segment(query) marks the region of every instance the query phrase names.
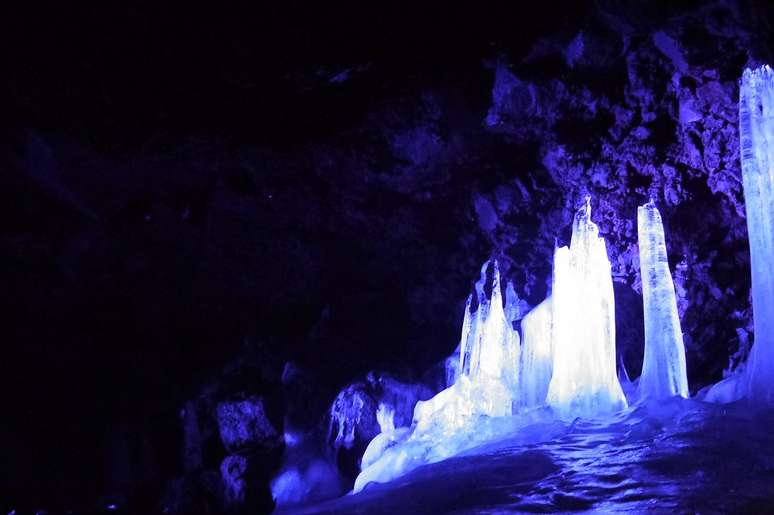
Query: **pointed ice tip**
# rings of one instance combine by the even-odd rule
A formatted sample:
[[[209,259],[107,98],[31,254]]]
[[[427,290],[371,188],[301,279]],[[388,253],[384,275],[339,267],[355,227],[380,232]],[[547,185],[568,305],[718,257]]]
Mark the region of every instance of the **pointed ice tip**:
[[[758,67],[750,68],[745,68],[742,74],[741,83],[743,83],[757,80],[761,80],[774,75],[774,71],[768,64],[764,64]]]
[[[591,220],[591,215],[590,196],[586,196],[584,203],[577,211],[575,217],[576,220],[584,219]]]
[[[491,258],[490,260],[485,261],[480,270],[480,282],[483,283],[486,281],[487,271],[491,261]]]

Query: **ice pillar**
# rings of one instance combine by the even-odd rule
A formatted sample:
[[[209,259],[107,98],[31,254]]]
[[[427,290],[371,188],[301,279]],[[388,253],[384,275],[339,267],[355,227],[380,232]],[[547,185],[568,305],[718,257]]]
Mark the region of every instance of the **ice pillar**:
[[[512,327],[511,322],[507,320],[501,292],[498,261],[491,261],[492,274],[491,297],[487,297],[484,286],[487,281],[487,272],[490,265],[488,260],[481,269],[481,278],[476,284],[476,291],[478,298],[478,307],[474,313],[470,313],[471,298],[467,301],[460,346],[460,374],[468,376],[474,382],[484,376],[501,380],[513,388],[516,383],[518,355],[520,342],[518,334]]]
[[[520,404],[525,407],[532,407],[544,404],[552,374],[553,365],[552,322],[552,300],[550,296],[523,317],[521,324],[523,339],[521,349],[519,379]]]
[[[741,161],[751,259],[753,312],[754,320],[754,341],[747,366],[750,397],[774,402],[774,267],[771,262],[774,257],[774,72],[767,64],[755,70],[746,69],[743,74],[740,88],[739,117]]]
[[[553,339],[554,348],[553,371],[547,394],[547,402],[563,416],[590,416],[624,409],[627,404],[616,373],[614,298],[610,266],[604,240],[598,234],[598,228],[591,220],[590,198],[575,216],[570,246],[555,249],[553,287]]]
[[[687,398],[688,394],[685,353],[680,323],[678,315],[674,286],[668,264],[663,226],[660,214],[653,201],[638,207],[638,237],[644,308],[645,344],[643,367],[639,383],[639,397],[664,398],[678,395]]]

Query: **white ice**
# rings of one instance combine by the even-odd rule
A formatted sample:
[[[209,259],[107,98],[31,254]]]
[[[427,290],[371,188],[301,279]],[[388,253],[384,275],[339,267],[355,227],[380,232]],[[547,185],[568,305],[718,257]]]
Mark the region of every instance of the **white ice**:
[[[575,216],[570,246],[555,249],[552,296],[553,312],[553,340],[554,350],[553,371],[547,394],[547,402],[563,417],[592,416],[620,410],[628,406],[616,374],[615,323],[614,299],[611,272],[604,239],[598,236],[598,228],[591,220],[590,198]]]
[[[520,358],[520,375],[519,392],[520,406],[529,408],[544,404],[552,374],[553,366],[552,321],[552,300],[550,296],[524,316],[521,322],[522,338],[522,344]]]
[[[604,242],[590,218],[589,202],[576,216],[570,248],[557,249],[552,296],[526,315],[522,321],[525,348],[521,351],[519,333],[513,329],[513,322],[521,316],[521,302],[517,300],[514,289],[509,287],[504,308],[501,294],[499,269],[496,261],[485,263],[475,289],[475,311],[471,297],[466,304],[459,350],[459,368],[450,365],[450,376],[456,376],[455,383],[427,401],[417,402],[411,427],[384,431],[371,442],[361,463],[361,473],[356,480],[353,492],[358,492],[370,482],[385,482],[400,476],[421,465],[437,462],[486,442],[514,437],[525,425],[555,421],[557,416],[595,416],[616,411],[627,406],[616,372],[614,306],[611,273]],[[487,281],[491,274],[491,295],[487,295]],[[553,409],[545,407],[546,399]]]
[[[493,379],[503,384],[510,392],[515,392],[517,379],[517,367],[520,342],[518,332],[513,329],[510,321],[506,319],[501,292],[499,266],[495,259],[492,263],[492,275],[491,298],[487,298],[485,291],[489,261],[482,266],[480,279],[476,284],[476,291],[478,298],[478,307],[474,313],[469,314],[469,301],[466,308],[460,355],[460,374],[466,376],[474,383],[483,383]],[[513,396],[509,394],[491,401],[499,405],[494,409],[504,412],[510,412]]]
[[[774,401],[774,267],[771,262],[774,255],[774,72],[767,64],[755,70],[745,69],[740,85],[739,119],[741,162],[751,260],[752,282],[752,295],[755,338],[747,366],[748,393],[751,398],[769,402]]]
[[[674,285],[669,268],[663,226],[660,214],[653,201],[638,208],[638,237],[644,308],[645,340],[644,361],[638,389],[638,396],[642,399],[647,398],[658,399],[677,395],[687,398],[689,394],[687,381],[685,351],[676,301]]]
[[[460,345],[459,370],[450,367],[449,375],[456,376],[455,383],[427,401],[416,403],[411,430],[404,428],[392,429],[385,423],[380,434],[369,445],[361,462],[362,472],[355,481],[354,492],[360,491],[370,481],[385,482],[422,464],[437,461],[456,454],[477,442],[484,441],[492,435],[476,422],[482,418],[499,418],[511,415],[517,402],[518,363],[520,339],[512,325],[513,317],[518,317],[518,299],[510,292],[506,310],[503,305],[498,264],[493,261],[483,264],[480,280],[476,284],[477,305],[475,311],[471,311],[472,298],[466,303]],[[491,296],[486,295],[487,277],[491,265]],[[386,415],[376,413],[381,424]]]

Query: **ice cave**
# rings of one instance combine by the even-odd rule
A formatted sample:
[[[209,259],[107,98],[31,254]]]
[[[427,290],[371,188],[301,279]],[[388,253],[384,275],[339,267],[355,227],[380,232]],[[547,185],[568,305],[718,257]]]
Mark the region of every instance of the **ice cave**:
[[[208,6],[134,2],[93,7],[10,5],[0,18],[3,47],[0,246],[3,326],[0,515],[152,515],[574,513],[774,513],[774,77],[774,4],[747,0],[688,2],[565,0],[547,3],[230,3]]]
[[[774,380],[769,354],[774,355],[766,337],[756,339],[747,357],[725,372],[727,377],[690,396],[685,347],[661,214],[653,198],[635,209],[644,330],[642,372],[625,396],[619,377],[630,380],[616,355],[615,296],[607,243],[592,219],[591,198],[587,196],[574,215],[569,245],[554,248],[549,296],[523,314],[515,288],[509,281],[505,300],[501,290],[501,274],[497,259],[486,261],[463,310],[461,339],[454,353],[444,362],[445,388],[427,400],[416,400],[412,418],[396,429],[391,407],[380,403],[376,415],[381,430],[366,446],[350,496],[297,510],[301,513],[351,512],[407,509],[422,512],[445,512],[456,505],[440,493],[442,484],[473,485],[474,493],[462,504],[469,508],[490,507],[520,512],[588,509],[637,511],[653,509],[680,510],[680,483],[674,480],[622,489],[628,493],[620,497],[616,485],[631,480],[629,475],[638,460],[666,460],[676,470],[685,465],[682,447],[718,453],[720,445],[729,445],[730,432],[772,417],[770,385]],[[773,254],[771,219],[774,215],[773,143],[769,146],[774,112],[774,72],[766,65],[744,72],[740,82],[739,137],[750,246],[755,334],[769,334],[766,315],[772,308],[774,285],[765,263]],[[583,479],[577,480],[580,497],[561,500],[541,492],[539,485],[563,483],[543,455],[532,455],[535,449],[547,450]],[[701,430],[728,422],[727,433],[717,438],[707,437]],[[612,474],[610,485],[589,494],[590,484]],[[414,500],[397,500],[425,487],[430,490]],[[354,413],[330,415],[345,424]],[[506,470],[514,475],[510,481],[495,477]],[[673,443],[656,445],[657,438],[676,439]],[[278,487],[278,500],[286,492]]]

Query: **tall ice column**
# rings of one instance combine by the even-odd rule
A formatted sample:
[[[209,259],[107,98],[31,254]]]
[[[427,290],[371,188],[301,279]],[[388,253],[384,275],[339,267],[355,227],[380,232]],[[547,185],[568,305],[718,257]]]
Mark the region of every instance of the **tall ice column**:
[[[638,237],[644,306],[645,346],[643,366],[639,384],[639,397],[664,398],[678,395],[687,398],[688,394],[685,353],[673,282],[669,268],[663,226],[660,214],[653,201],[638,207]]]
[[[604,239],[598,236],[598,228],[591,220],[590,198],[575,216],[570,247],[557,248],[555,252],[552,301],[553,307],[553,371],[547,394],[547,403],[563,416],[590,416],[616,411],[626,407],[627,403],[616,374],[615,325],[614,297],[610,265]]]
[[[739,118],[741,161],[751,259],[753,312],[754,320],[754,341],[747,367],[749,390],[749,396],[755,399],[774,401],[774,72],[767,64],[754,70],[746,69],[743,74],[740,87]]]

